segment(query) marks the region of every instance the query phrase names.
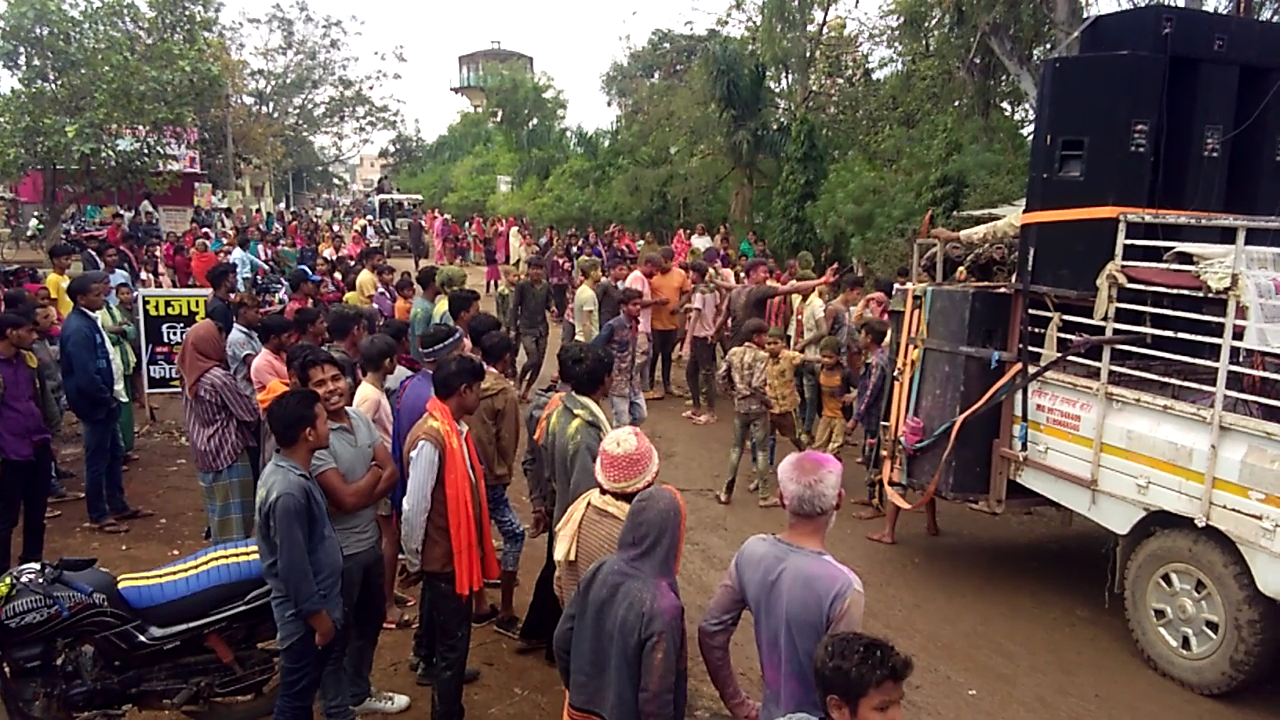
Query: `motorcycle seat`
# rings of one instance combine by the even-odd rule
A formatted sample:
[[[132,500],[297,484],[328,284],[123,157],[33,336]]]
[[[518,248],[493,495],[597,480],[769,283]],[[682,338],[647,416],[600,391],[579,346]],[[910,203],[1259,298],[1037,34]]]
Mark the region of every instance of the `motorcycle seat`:
[[[99,567],[94,566],[83,570],[75,571],[63,571],[63,577],[69,580],[77,582],[106,597],[108,607],[126,612],[133,613],[132,607],[123,597],[117,587],[117,579],[109,572]]]
[[[154,570],[120,575],[116,580],[119,593],[140,619],[154,626],[167,627],[193,622],[246,597],[250,592],[265,585],[256,541],[250,539],[216,545]]]

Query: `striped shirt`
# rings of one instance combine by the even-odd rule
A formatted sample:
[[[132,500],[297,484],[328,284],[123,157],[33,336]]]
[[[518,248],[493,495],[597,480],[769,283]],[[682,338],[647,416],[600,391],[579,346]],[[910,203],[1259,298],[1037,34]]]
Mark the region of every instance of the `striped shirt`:
[[[567,606],[570,599],[576,591],[581,578],[598,560],[616,553],[618,540],[625,521],[605,510],[594,506],[589,506],[581,520],[578,530],[575,560],[556,564],[554,579],[554,588],[563,608]]]
[[[243,392],[229,371],[218,366],[205,372],[196,382],[194,396],[183,393],[184,414],[189,442],[192,449],[196,467],[199,472],[213,473],[221,471],[232,465],[246,448],[257,444],[253,429],[260,416],[256,402]]]

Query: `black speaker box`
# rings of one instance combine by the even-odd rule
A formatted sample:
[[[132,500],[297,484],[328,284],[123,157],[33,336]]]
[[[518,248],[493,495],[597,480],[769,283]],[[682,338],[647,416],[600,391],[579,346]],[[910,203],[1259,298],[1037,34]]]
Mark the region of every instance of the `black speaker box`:
[[[1280,68],[1280,54],[1275,51],[1280,45],[1280,28],[1274,24],[1230,15],[1164,5],[1149,5],[1093,17],[1086,21],[1079,38],[1079,54],[1088,54],[1132,51],[1159,54],[1218,63]]]
[[[1161,106],[1168,60],[1165,56],[1139,53],[1113,53],[1052,58],[1042,70],[1033,138],[1026,206],[1026,212],[1102,206],[1151,207],[1150,192],[1157,169],[1155,161],[1165,116]],[[1031,285],[1086,293],[1093,291],[1098,273],[1113,256],[1117,224],[1114,220],[1085,220],[1023,225],[1019,261],[1030,266]]]
[[[1235,116],[1238,127],[1235,136],[1229,139],[1230,161],[1223,211],[1232,214],[1271,216],[1280,215],[1280,69],[1246,67],[1241,69],[1238,85]]]
[[[1164,115],[1160,110],[1168,59],[1156,55],[1137,53],[1111,53],[1053,58],[1046,62],[1041,75],[1032,145],[1026,207],[1028,211],[1109,205],[1144,206],[1154,173],[1154,160]]]
[[[1005,366],[991,362],[991,351],[1004,351],[1007,346],[1012,294],[995,288],[971,285],[942,285],[928,287],[926,326],[927,345],[922,354],[909,411],[923,422],[926,436],[968,409],[1005,373]],[[992,440],[999,435],[1000,413],[994,410],[970,417],[960,429],[951,454],[943,465],[942,456],[947,444],[947,436],[907,457],[907,484],[917,489],[926,486],[941,464],[943,469],[937,490],[939,497],[961,500],[987,495],[992,464]]]
[[[1152,182],[1149,205],[1157,208],[1204,212],[1223,212],[1226,194],[1228,167],[1231,149],[1237,143],[1234,134],[1240,66],[1205,62],[1183,58],[1170,58],[1162,109],[1163,131],[1155,158],[1156,174]]]

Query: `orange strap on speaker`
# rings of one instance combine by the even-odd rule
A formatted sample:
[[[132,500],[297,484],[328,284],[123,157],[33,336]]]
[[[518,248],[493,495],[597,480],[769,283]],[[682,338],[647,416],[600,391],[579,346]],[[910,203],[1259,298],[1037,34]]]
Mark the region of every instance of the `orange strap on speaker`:
[[[984,395],[956,419],[952,427],[947,445],[939,462],[938,467],[928,485],[917,502],[912,504],[893,488],[889,481],[889,474],[883,472],[885,496],[901,509],[910,511],[923,506],[933,497],[945,467],[945,462],[951,453],[960,429],[966,420],[977,411],[1002,387],[1022,370],[1023,364],[1019,362],[1012,365],[1002,378],[991,386]]]
[[[1042,224],[1047,223],[1092,220],[1117,219],[1123,214],[1172,215],[1186,215],[1204,217],[1233,217],[1227,214],[1195,211],[1159,209],[1118,206],[1096,206],[1090,207],[1024,212],[1020,220],[1021,225]]]

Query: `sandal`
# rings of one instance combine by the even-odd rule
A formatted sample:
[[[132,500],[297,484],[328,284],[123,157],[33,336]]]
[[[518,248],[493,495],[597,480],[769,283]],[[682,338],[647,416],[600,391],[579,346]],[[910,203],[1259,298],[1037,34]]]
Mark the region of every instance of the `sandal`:
[[[123,534],[129,531],[128,526],[123,524],[112,518],[107,519],[98,523],[89,522],[85,523],[84,527],[106,534]]]
[[[85,497],[85,493],[81,492],[66,491],[62,494],[51,496],[48,501],[50,503],[59,503],[83,500]]]
[[[724,505],[729,505],[731,501],[731,494],[721,492],[716,494],[716,500],[719,504]]]
[[[137,507],[132,507],[113,515],[113,518],[120,521],[135,520],[155,516],[156,512]]]
[[[385,619],[382,625],[382,629],[389,630],[416,629],[418,622],[416,617],[411,617],[401,612],[398,618],[394,620],[389,618]]]
[[[700,412],[691,409],[684,412],[681,415],[683,418],[696,421],[698,419],[702,416]]]
[[[415,606],[418,603],[416,599],[402,592],[396,591],[395,594],[395,606],[402,608],[407,608]]]
[[[52,508],[47,508],[44,516],[46,520],[57,518],[63,514],[62,511]]]

